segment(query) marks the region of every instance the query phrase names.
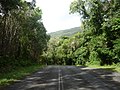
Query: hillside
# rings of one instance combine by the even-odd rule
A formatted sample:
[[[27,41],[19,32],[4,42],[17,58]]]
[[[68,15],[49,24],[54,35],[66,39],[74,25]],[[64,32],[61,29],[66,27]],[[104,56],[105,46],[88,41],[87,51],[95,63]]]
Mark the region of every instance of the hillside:
[[[70,36],[78,32],[81,32],[80,27],[76,27],[74,28],[68,29],[54,32],[48,34],[52,37],[57,37],[66,36]]]

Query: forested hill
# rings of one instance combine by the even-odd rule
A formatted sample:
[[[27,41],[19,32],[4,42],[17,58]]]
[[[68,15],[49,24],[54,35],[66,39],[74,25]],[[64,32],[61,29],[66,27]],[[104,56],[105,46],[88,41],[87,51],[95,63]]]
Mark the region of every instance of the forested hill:
[[[80,27],[76,27],[72,28],[64,30],[53,32],[48,34],[52,37],[56,37],[67,36],[71,36],[76,33],[78,32],[82,32],[81,31]]]

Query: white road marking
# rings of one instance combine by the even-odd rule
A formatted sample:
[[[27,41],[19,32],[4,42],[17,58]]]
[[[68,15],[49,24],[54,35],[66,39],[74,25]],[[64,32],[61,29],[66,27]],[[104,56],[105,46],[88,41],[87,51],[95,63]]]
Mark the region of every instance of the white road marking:
[[[63,79],[60,68],[58,71],[58,79],[59,83],[58,90],[64,90],[63,85]]]
[[[61,80],[62,90],[64,90],[63,85],[63,78],[61,73]]]
[[[59,82],[58,90],[62,90],[60,88],[61,79],[60,81],[60,68],[58,71],[58,84]]]

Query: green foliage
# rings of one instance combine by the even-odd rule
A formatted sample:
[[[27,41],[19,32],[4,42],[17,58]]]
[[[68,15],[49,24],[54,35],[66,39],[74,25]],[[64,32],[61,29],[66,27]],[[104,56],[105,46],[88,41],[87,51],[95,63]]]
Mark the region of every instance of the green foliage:
[[[114,59],[117,60],[113,62],[117,63],[115,62],[120,62],[120,39],[118,39],[114,41],[114,47],[113,45],[114,49],[113,48],[114,55]]]
[[[30,65],[34,63],[38,63],[40,58],[40,56],[47,48],[47,41],[49,40],[49,36],[46,34],[46,30],[42,22],[42,12],[40,8],[35,7],[35,0],[31,1],[33,2],[28,2],[24,0],[1,0],[0,3],[0,42],[0,72],[4,72],[9,71],[9,68],[14,68],[18,66],[26,66]]]
[[[87,47],[90,53],[89,58],[90,63],[94,61],[94,62],[98,62],[99,61],[101,65],[108,64],[116,63],[119,62],[119,56],[116,52],[117,49],[119,53],[119,46],[118,42],[120,37],[120,33],[119,30],[120,24],[119,20],[120,20],[119,14],[120,8],[119,9],[120,2],[118,0],[114,0],[108,1],[110,0],[103,1],[89,0],[83,1],[85,0],[79,0],[78,4],[76,4],[79,8],[76,7],[75,4],[72,4],[77,1],[75,1],[71,4],[70,8],[72,12],[70,13],[74,13],[76,12],[82,14],[79,12],[83,12],[82,15],[87,17],[85,19],[84,17],[82,18],[83,22],[83,30],[84,28],[83,37],[85,38],[81,39],[84,43],[83,42],[83,46]],[[85,5],[88,7],[81,10],[81,7],[85,6]],[[80,3],[80,2],[84,2],[82,6]],[[89,16],[86,16],[86,12],[87,14]]]
[[[46,35],[46,31],[44,26],[41,20],[42,14],[42,13],[41,9],[35,7],[35,2],[33,2],[29,3],[23,0],[24,1],[17,0],[17,2],[16,2],[12,0],[9,5],[8,2],[6,3],[3,1],[0,3],[2,7],[0,11],[1,11],[0,20],[1,33],[0,34],[1,38],[0,63],[1,67],[4,68],[4,65],[9,67],[13,65],[27,66],[28,65],[39,60],[39,63],[48,64],[63,64],[63,65],[67,64],[72,65],[76,64],[76,65],[80,64],[84,65],[89,63],[93,64],[96,63],[102,65],[110,65],[114,63],[118,63],[120,60],[120,5],[120,1],[118,0],[76,0],[71,3],[70,8],[70,13],[79,13],[82,21],[81,32],[79,27],[73,28],[68,30],[55,32],[48,34],[52,36],[52,37],[48,43],[46,42],[49,40],[50,36]],[[14,4],[15,5],[11,6],[13,2]],[[6,8],[4,5],[8,5]],[[21,7],[19,8],[15,7],[17,6]],[[6,62],[10,62],[9,64]]]
[[[21,78],[22,78],[27,75],[29,75],[34,72],[41,68],[43,66],[41,66],[37,64],[38,65],[34,64],[33,65],[25,67],[18,67],[17,69],[11,70],[11,72],[4,73],[0,73],[0,86],[6,85],[10,85],[9,84],[18,80]]]
[[[76,64],[79,65],[85,65],[85,63],[87,60],[88,55],[87,57],[88,54],[88,51],[86,47],[80,47],[80,48],[76,50],[74,54],[75,54]]]
[[[120,72],[120,63],[115,64],[111,65],[107,65],[101,66],[100,67],[99,62],[95,61],[93,64],[87,63],[87,66],[94,68],[99,68],[107,70],[116,72]]]
[[[82,65],[89,64],[108,65],[109,65],[120,62],[120,1],[118,0],[75,0],[71,3],[70,8],[70,13],[79,13],[82,21],[82,27],[81,27],[83,31],[72,36],[68,37],[64,37],[56,39],[56,42],[54,41],[54,45],[56,43],[56,47],[51,47],[55,49],[54,50],[52,53],[54,55],[54,59],[51,60],[55,60],[61,63],[57,63],[59,64],[77,64],[75,65],[82,64]],[[50,53],[52,51],[46,51]],[[59,42],[58,45],[57,42],[58,42]],[[50,56],[49,53],[48,56]]]
[[[91,63],[95,61],[100,61],[99,58],[98,53],[95,51],[94,51],[90,52],[90,54],[89,59]]]

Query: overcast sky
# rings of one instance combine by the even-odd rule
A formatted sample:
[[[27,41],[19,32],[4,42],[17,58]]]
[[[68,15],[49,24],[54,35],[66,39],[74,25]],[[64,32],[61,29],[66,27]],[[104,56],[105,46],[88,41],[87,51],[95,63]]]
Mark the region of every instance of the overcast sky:
[[[78,26],[80,26],[80,19],[79,15],[75,14],[73,15],[74,14],[69,14],[69,8],[71,1],[74,1],[72,0],[36,0],[36,5],[41,8],[43,13],[42,17],[44,25],[48,32],[55,32],[55,31],[67,29],[72,28]]]

